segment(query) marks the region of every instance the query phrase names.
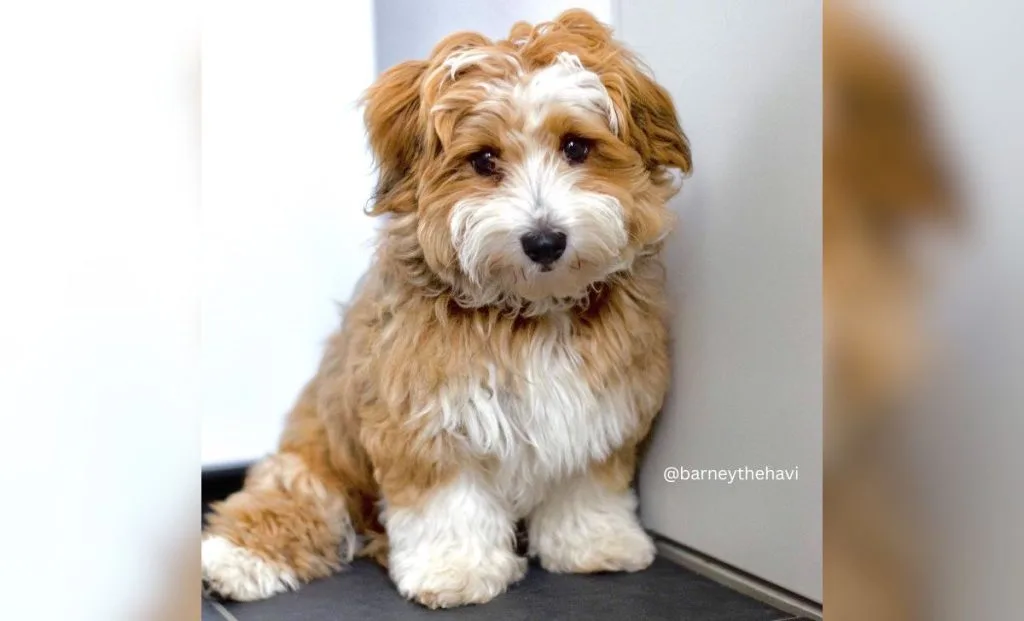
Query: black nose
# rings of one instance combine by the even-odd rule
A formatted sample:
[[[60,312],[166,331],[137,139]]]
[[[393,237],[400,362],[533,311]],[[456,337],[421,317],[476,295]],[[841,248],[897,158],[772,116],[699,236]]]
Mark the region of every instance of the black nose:
[[[541,230],[524,234],[521,238],[521,243],[525,254],[533,261],[544,266],[549,266],[561,257],[567,245],[567,237],[565,233],[548,230]]]

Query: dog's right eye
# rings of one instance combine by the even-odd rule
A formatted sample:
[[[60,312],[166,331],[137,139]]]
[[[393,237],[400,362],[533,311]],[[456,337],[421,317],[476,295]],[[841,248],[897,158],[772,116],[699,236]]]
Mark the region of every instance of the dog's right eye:
[[[470,162],[474,170],[478,175],[485,176],[494,176],[497,172],[497,153],[492,149],[481,149],[470,156]]]

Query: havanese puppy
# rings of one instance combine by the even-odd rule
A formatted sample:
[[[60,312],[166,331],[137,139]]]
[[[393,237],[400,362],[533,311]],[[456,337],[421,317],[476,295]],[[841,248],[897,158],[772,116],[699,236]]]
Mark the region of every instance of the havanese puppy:
[[[650,565],[656,548],[638,521],[632,484],[639,445],[661,407],[669,379],[662,271],[656,256],[673,222],[665,201],[679,189],[678,176],[691,170],[690,150],[670,98],[641,63],[589,14],[575,9],[540,25],[515,24],[507,40],[493,41],[473,32],[450,35],[425,60],[405,62],[386,71],[365,95],[365,119],[380,175],[370,214],[385,216],[373,262],[322,361],[289,415],[278,452],[251,468],[243,489],[213,508],[202,542],[202,569],[208,587],[237,601],[262,599],[332,573],[360,552],[385,564],[401,595],[433,608],[488,602],[522,577],[528,563],[515,551],[516,522],[526,520],[529,554],[552,572],[638,571]]]

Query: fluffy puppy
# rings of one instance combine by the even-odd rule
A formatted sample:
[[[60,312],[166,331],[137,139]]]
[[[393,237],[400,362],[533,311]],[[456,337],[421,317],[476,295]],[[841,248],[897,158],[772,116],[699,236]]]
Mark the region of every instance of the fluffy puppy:
[[[669,96],[605,26],[583,11],[568,11],[549,24],[515,24],[507,40],[493,41],[472,32],[452,35],[438,45],[427,60],[401,63],[384,73],[365,95],[367,132],[380,169],[371,214],[385,216],[374,261],[321,363],[288,418],[278,452],[252,468],[243,489],[214,508],[202,544],[203,575],[211,589],[238,601],[264,598],[331,573],[360,552],[386,565],[401,595],[433,608],[487,602],[523,576],[527,565],[514,549],[516,522],[527,520],[530,553],[550,572],[637,571],[651,564],[655,547],[638,522],[632,485],[638,448],[661,406],[669,378],[661,269],[655,256],[672,223],[666,200],[679,188],[672,170],[690,171],[690,151]]]

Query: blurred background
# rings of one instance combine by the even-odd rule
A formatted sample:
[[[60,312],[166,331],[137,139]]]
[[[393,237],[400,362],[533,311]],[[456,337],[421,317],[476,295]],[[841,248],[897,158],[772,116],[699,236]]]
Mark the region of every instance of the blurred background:
[[[1014,120],[1024,89],[1014,74],[1024,55],[1024,47],[1014,32],[1024,14],[1018,5],[986,2],[843,2],[827,1],[824,27],[824,195],[825,420],[824,581],[826,619],[1002,619],[1019,617],[1014,592],[1022,567],[1021,501],[1018,495],[1020,463],[1017,441],[1024,423],[1021,381],[1024,356],[1021,328],[1024,254],[1019,169],[1024,151]]]

